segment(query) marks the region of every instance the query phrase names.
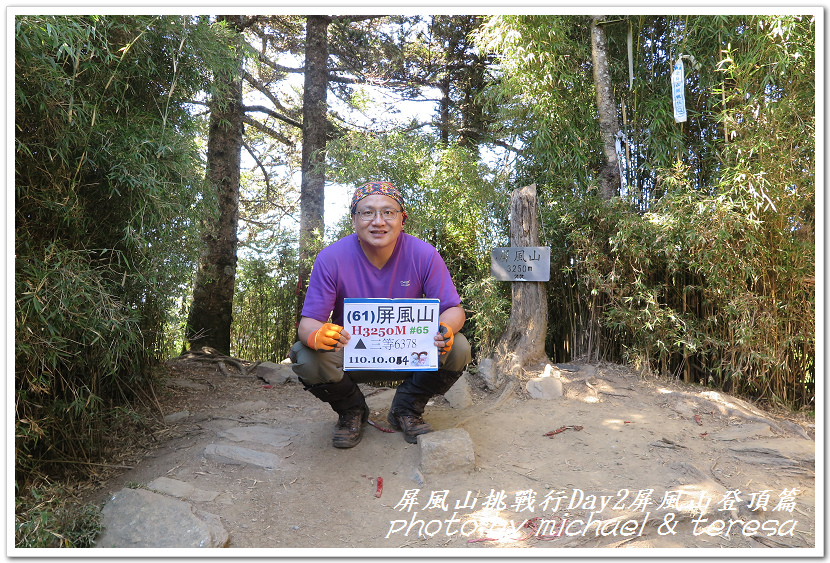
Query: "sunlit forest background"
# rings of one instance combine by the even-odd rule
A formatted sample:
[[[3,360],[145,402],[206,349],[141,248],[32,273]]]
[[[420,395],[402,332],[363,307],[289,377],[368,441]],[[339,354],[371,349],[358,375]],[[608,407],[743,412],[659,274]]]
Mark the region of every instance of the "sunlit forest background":
[[[281,362],[296,338],[296,321],[310,264],[320,247],[350,232],[349,217],[331,204],[346,201],[356,184],[385,179],[399,187],[407,201],[407,232],[433,244],[443,256],[462,296],[475,362],[491,353],[510,316],[510,284],[490,277],[490,249],[509,243],[509,202],[512,189],[537,185],[541,244],[551,248],[546,351],[552,362],[581,360],[626,363],[647,377],[675,378],[792,410],[814,410],[816,366],[816,20],[814,15],[547,15],[288,16],[18,15],[14,18],[15,475],[18,489],[80,469],[105,455],[115,427],[142,424],[140,405],[152,403],[154,386],[163,383],[165,360],[204,344],[245,360]],[[678,63],[684,69],[685,122],[674,118],[671,74]],[[602,59],[608,72],[594,72]]]

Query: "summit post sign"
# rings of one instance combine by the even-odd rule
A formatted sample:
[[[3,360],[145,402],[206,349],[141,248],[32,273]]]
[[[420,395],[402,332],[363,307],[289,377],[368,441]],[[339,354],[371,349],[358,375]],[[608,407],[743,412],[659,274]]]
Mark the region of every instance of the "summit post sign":
[[[547,282],[550,278],[550,247],[537,247],[502,247],[494,248],[491,252],[491,274],[496,280],[517,282],[526,281]]]
[[[424,371],[438,370],[438,350],[433,339],[438,331],[439,308],[440,302],[436,299],[417,299],[345,298],[344,303],[344,330],[350,334],[350,340],[344,350],[343,370]]]

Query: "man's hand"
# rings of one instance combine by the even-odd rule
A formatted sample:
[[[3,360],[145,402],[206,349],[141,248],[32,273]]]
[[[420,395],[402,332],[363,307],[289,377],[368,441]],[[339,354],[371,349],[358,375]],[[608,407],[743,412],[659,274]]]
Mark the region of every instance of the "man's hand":
[[[439,355],[443,355],[447,353],[451,350],[454,340],[454,334],[451,328],[443,322],[439,322],[439,335],[437,335],[435,339],[440,351]]]
[[[329,351],[335,349],[340,342],[340,338],[343,327],[332,323],[325,323],[322,327],[312,332],[309,336],[307,343],[309,347],[315,350]]]

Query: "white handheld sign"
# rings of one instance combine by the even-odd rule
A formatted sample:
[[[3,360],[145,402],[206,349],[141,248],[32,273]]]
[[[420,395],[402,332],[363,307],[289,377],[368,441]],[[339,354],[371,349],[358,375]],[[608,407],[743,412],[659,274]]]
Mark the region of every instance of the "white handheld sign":
[[[350,340],[344,350],[343,370],[424,371],[435,371],[438,367],[438,350],[435,344],[434,337],[438,331],[439,307],[440,301],[436,299],[397,299],[345,298],[344,303],[344,330],[350,334]]]

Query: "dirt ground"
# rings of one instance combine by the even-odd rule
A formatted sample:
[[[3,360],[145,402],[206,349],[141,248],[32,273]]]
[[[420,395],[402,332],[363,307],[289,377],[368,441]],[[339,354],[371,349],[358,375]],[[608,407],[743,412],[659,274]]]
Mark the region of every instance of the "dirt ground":
[[[294,382],[271,386],[256,378],[226,377],[213,365],[181,361],[170,368],[170,377],[193,382],[196,388],[170,386],[157,400],[164,415],[188,410],[190,416],[156,431],[155,447],[122,462],[133,467],[100,483],[87,500],[100,503],[121,488],[165,477],[220,493],[214,500],[195,503],[199,509],[218,515],[230,535],[230,548],[323,549],[322,555],[355,556],[342,548],[424,548],[498,550],[569,548],[759,548],[794,548],[792,555],[804,555],[816,546],[815,428],[806,417],[774,415],[730,396],[667,381],[644,379],[622,365],[570,365],[555,371],[563,383],[564,396],[554,400],[532,399],[525,390],[525,380],[540,375],[543,366],[490,392],[474,373],[468,376],[474,404],[458,410],[440,396],[428,406],[424,418],[438,430],[461,428],[467,431],[475,448],[475,469],[441,474],[419,474],[420,446],[407,444],[400,435],[367,426],[361,444],[345,451],[330,446],[336,414]],[[271,470],[248,466],[222,465],[205,459],[203,452],[222,430],[258,425],[296,432],[289,444],[271,450],[281,456],[282,466]],[[366,390],[373,420],[383,427],[394,390],[361,386]]]

